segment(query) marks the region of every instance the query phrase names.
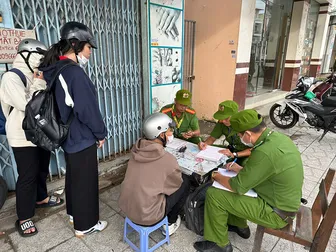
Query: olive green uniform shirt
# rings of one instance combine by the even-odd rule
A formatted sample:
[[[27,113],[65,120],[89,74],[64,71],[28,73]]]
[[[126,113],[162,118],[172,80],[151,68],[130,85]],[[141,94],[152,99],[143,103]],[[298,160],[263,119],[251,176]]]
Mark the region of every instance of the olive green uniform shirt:
[[[270,132],[270,129],[266,129],[258,139],[246,164],[236,177],[229,179],[230,185],[234,191],[241,195],[253,188],[258,194],[258,196],[265,200],[269,205],[285,211],[296,212],[299,208],[302,195],[303,175],[303,166],[300,153],[290,138],[278,132]]]
[[[179,123],[181,119],[184,116],[183,120],[179,128],[174,131],[174,136],[181,139],[192,142],[198,144],[196,143],[200,142],[199,137],[193,137],[189,139],[185,139],[182,135],[182,133],[185,133],[189,131],[195,131],[199,129],[199,125],[195,110],[192,110],[194,109],[188,107],[187,111],[182,114],[181,118],[176,118]],[[174,104],[170,104],[161,108],[160,112],[167,114],[168,116],[174,120],[172,113],[173,112],[172,108]]]
[[[210,136],[216,138],[214,139],[218,139],[223,135],[225,135],[226,139],[225,139],[233,148],[235,152],[243,151],[244,150],[250,148],[242,143],[239,136],[236,134],[233,135],[229,137],[228,136],[231,132],[231,128],[223,124],[218,122],[215,126],[210,135]]]

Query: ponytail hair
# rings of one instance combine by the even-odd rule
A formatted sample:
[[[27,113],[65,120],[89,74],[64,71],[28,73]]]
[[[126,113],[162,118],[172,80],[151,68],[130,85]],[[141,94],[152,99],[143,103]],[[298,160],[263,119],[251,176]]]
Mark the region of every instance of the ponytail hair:
[[[84,47],[87,42],[85,41],[80,41],[76,39],[72,39],[68,40],[62,39],[57,43],[53,44],[44,54],[44,56],[41,60],[41,62],[39,68],[44,68],[54,64],[59,61],[59,57],[63,55],[72,51],[73,52],[77,54],[82,51]]]

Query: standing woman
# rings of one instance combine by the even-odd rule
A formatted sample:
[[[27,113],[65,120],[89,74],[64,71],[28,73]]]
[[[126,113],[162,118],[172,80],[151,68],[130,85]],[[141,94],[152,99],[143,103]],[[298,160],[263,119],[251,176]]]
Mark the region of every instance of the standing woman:
[[[85,67],[89,60],[92,48],[97,48],[91,31],[86,25],[76,22],[68,22],[62,28],[60,32],[61,38],[59,42],[51,46],[47,52],[39,68],[43,73],[48,86],[54,74],[65,64],[72,63],[61,71],[54,85],[55,95],[62,122],[67,123],[68,119],[73,117],[67,138],[62,147],[65,153],[66,165],[66,200],[67,212],[70,217],[70,222],[74,222],[75,234],[78,237],[105,229],[107,222],[99,220],[98,173],[97,149],[103,146],[107,132],[104,122],[99,109],[95,86],[81,67]]]
[[[34,39],[23,39],[18,46],[18,53],[14,59],[12,71],[7,72],[3,75],[1,83],[0,94],[2,110],[6,118],[6,131],[8,142],[12,148],[17,166],[18,174],[18,179],[16,185],[16,207],[18,218],[15,225],[20,235],[24,237],[34,235],[38,232],[31,218],[35,215],[35,207],[51,207],[63,204],[63,200],[54,196],[49,197],[47,193],[46,181],[49,170],[50,152],[36,146],[26,139],[22,124],[25,113],[25,107],[35,91],[45,89],[46,85],[42,75],[37,74],[37,68],[43,55],[43,51],[47,49],[44,44]]]

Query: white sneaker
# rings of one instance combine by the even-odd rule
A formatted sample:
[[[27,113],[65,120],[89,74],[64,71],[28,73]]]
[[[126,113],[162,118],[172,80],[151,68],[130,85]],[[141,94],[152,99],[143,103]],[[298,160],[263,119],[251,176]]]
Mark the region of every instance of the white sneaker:
[[[108,223],[105,221],[101,221],[99,220],[96,225],[89,229],[84,231],[81,231],[75,230],[75,236],[79,238],[81,238],[85,235],[94,233],[95,232],[99,232],[103,231],[106,227]]]
[[[168,225],[168,229],[169,235],[170,237],[173,233],[177,232],[176,231],[179,227],[181,223],[181,218],[179,215],[175,223],[172,223]],[[165,235],[166,235],[166,225],[163,225],[162,230],[162,234]]]
[[[73,222],[73,216],[69,215],[69,220],[70,224],[73,224],[74,220]]]

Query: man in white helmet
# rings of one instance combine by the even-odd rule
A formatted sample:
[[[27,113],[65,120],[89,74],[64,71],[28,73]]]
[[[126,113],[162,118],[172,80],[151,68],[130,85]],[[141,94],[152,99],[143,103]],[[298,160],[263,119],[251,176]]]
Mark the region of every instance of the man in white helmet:
[[[12,148],[19,176],[16,185],[16,207],[18,219],[15,224],[18,231],[21,236],[26,237],[34,235],[38,232],[32,220],[35,214],[35,208],[55,207],[63,203],[63,199],[53,196],[48,196],[46,181],[49,170],[50,152],[46,151],[27,140],[22,126],[22,122],[25,115],[25,109],[34,92],[45,89],[46,85],[42,73],[38,73],[38,67],[43,56],[44,52],[47,48],[42,42],[34,39],[23,39],[18,46],[18,52],[14,60],[11,70],[5,73],[2,77],[0,91],[1,108],[6,119],[6,134],[9,144]]]
[[[176,158],[165,150],[166,143],[172,141],[173,135],[172,129],[174,124],[171,118],[165,114],[161,113],[154,113],[146,118],[143,123],[143,128],[144,138],[139,139],[133,147],[131,151],[132,155],[129,161],[125,177],[121,187],[121,194],[119,200],[119,205],[122,210],[130,220],[137,224],[145,226],[151,226],[159,222],[166,216],[168,216],[169,228],[169,235],[173,234],[180,226],[181,220],[179,213],[188,195],[190,186],[188,178],[184,178],[177,162]]]

